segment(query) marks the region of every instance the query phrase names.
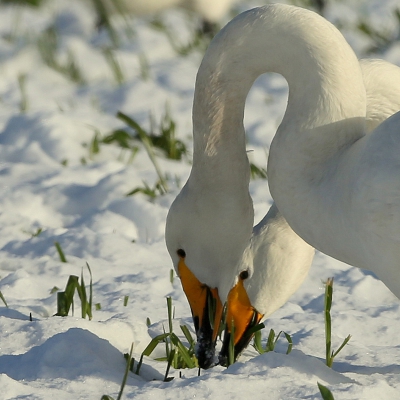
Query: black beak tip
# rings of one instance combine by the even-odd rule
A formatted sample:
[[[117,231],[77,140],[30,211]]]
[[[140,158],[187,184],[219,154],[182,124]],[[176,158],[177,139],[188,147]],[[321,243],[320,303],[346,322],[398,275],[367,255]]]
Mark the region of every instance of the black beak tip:
[[[208,341],[201,341],[201,340],[197,342],[196,349],[196,356],[198,360],[199,367],[203,369],[207,369],[213,367],[215,364],[214,360],[215,354],[215,344]]]

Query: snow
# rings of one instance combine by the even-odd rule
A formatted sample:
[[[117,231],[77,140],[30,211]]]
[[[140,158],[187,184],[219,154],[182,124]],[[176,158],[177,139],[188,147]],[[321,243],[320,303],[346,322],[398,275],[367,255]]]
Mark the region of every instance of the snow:
[[[170,192],[151,201],[144,194],[126,197],[126,193],[146,182],[152,188],[159,178],[143,146],[133,158],[115,145],[100,144],[100,153],[93,154],[88,150],[96,132],[104,137],[114,129],[126,127],[114,114],[121,110],[148,129],[150,113],[158,122],[168,109],[177,126],[177,136],[191,149],[191,108],[195,77],[201,58],[199,50],[182,57],[173,49],[165,34],[152,28],[148,19],[128,19],[134,31],[130,37],[125,21],[115,15],[113,21],[122,38],[119,47],[111,50],[121,66],[124,79],[120,86],[101,49],[112,46],[107,33],[95,29],[95,16],[88,2],[51,0],[38,9],[1,5],[0,21],[0,289],[9,307],[0,302],[0,386],[2,399],[99,399],[105,394],[117,397],[126,365],[123,353],[128,353],[132,342],[136,361],[153,336],[162,333],[167,323],[166,296],[172,297],[175,310],[175,333],[180,332],[179,324],[185,324],[193,331],[189,307],[178,278],[170,281],[171,264],[164,242],[165,219],[170,205],[190,171],[190,162],[168,160],[158,153],[160,167],[169,177]],[[219,398],[224,399],[260,398],[277,399],[321,399],[316,382],[327,385],[337,399],[397,399],[400,389],[400,302],[369,272],[355,269],[317,252],[309,277],[288,303],[267,320],[263,336],[265,342],[270,328],[289,333],[293,340],[293,351],[287,356],[285,338],[280,339],[275,352],[258,355],[250,345],[237,363],[227,368],[217,366],[198,375],[196,370],[169,371],[173,381],[163,382],[166,364],[151,358],[163,355],[163,348],[144,360],[141,375],[129,374],[122,398],[159,399]],[[249,156],[258,166],[265,167],[269,144],[284,112],[287,90],[284,80],[276,76],[262,76],[249,94],[246,112]],[[371,22],[377,28],[397,29],[392,13],[397,1],[331,1],[327,11],[328,19],[342,22],[344,34],[360,57],[372,43],[353,28],[359,17]],[[101,310],[93,310],[93,321],[80,318],[80,305],[77,297],[74,316],[62,317],[54,316],[57,310],[57,293],[50,293],[53,287],[64,288],[70,275],[80,276],[82,269],[87,284],[89,279],[86,263],[90,265],[93,275],[93,303],[101,304]],[[37,42],[51,25],[56,28],[58,40],[57,60],[65,66],[70,52],[82,75],[82,85],[45,65],[39,53]],[[350,342],[337,356],[331,369],[324,364],[325,350],[323,306],[324,279],[335,276],[332,316],[333,326],[333,348],[337,348],[348,334],[352,335]],[[170,10],[161,16],[174,31],[183,45],[191,33],[187,17],[182,10]],[[256,208],[256,221],[260,220],[271,203],[266,181],[258,179],[251,182],[250,188]],[[399,46],[395,44],[386,49],[380,56],[400,65]],[[21,112],[21,77],[26,92],[27,110]],[[61,263],[54,242],[59,242],[68,262]],[[148,66],[149,79],[142,79],[144,56]],[[244,0],[237,8],[244,9],[258,3]],[[129,295],[128,304],[124,307],[124,297]],[[148,317],[153,325],[145,325]]]

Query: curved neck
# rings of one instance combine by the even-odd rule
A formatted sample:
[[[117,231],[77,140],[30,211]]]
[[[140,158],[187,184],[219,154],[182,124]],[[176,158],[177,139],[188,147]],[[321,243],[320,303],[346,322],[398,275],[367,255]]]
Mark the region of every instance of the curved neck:
[[[291,132],[298,136],[299,131],[309,135],[306,145],[304,139],[292,141],[298,155],[309,157],[310,140],[316,142],[319,148],[333,153],[345,143],[355,141],[364,134],[363,119],[365,115],[365,91],[362,76],[357,58],[342,36],[331,24],[315,13],[299,8],[276,4],[248,11],[235,18],[215,37],[206,53],[197,75],[193,113],[194,137],[194,151],[193,170],[201,166],[204,172],[208,168],[211,175],[218,171],[226,178],[238,172],[237,164],[245,162],[245,141],[243,123],[245,99],[255,79],[264,72],[276,72],[284,76],[289,84],[289,98],[286,113],[278,132]],[[354,129],[340,132],[343,138],[332,141],[327,130],[322,135],[313,129],[354,117]],[[326,159],[327,155],[319,156],[316,151],[313,156]]]

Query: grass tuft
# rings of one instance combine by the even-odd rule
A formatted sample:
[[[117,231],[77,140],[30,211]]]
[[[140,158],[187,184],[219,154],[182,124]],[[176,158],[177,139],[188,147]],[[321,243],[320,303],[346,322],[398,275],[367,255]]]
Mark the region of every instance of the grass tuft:
[[[318,387],[320,391],[321,395],[323,399],[324,400],[334,400],[333,394],[331,392],[328,388],[318,382],[317,383]]]
[[[187,348],[173,331],[173,313],[172,300],[169,296],[167,299],[168,325],[168,332],[165,332],[153,338],[142,353],[138,363],[134,372],[139,375],[144,356],[149,356],[159,344],[165,344],[166,353],[165,357],[157,358],[156,361],[165,361],[167,364],[164,380],[166,383],[174,378],[168,377],[171,366],[175,369],[192,368],[198,368],[198,363],[195,354],[195,341],[187,327],[182,324],[180,327],[189,344]],[[150,325],[150,321],[148,318],[145,324]]]
[[[132,357],[133,351],[133,342],[132,344],[129,353],[124,354],[124,358],[126,359],[126,366],[122,382],[120,388],[119,394],[118,395],[117,400],[120,400],[122,396],[124,388],[125,387],[129,372],[130,371],[132,370],[133,361],[134,361]],[[107,395],[103,395],[100,400],[114,400],[112,396]]]
[[[254,342],[253,346],[259,354],[263,354],[267,352],[274,351],[279,337],[283,334],[288,342],[288,347],[286,353],[287,355],[291,352],[293,344],[291,336],[285,332],[281,331],[276,335],[274,330],[271,328],[264,348],[262,345],[261,340],[261,334],[260,329],[254,333]]]
[[[328,367],[332,367],[334,359],[337,355],[349,341],[351,339],[351,335],[348,335],[344,340],[340,346],[336,351],[331,350],[331,315],[330,313],[332,304],[333,296],[333,278],[328,278],[328,279],[325,285],[324,311],[325,319],[325,331],[326,353],[326,364]]]
[[[8,305],[1,291],[0,292],[0,298],[3,302],[8,309]]]
[[[149,136],[146,132],[138,123],[128,116],[121,112],[117,112],[117,118],[118,118],[126,123],[130,127],[134,130],[140,139],[143,144],[154,167],[159,178],[159,184],[165,194],[168,190],[166,179],[160,168],[155,155],[154,148]]]
[[[89,291],[89,296],[87,295],[86,288],[83,276],[83,268],[81,275],[81,283],[79,283],[79,277],[74,275],[70,275],[65,289],[63,292],[57,292],[57,311],[56,316],[68,316],[70,310],[72,307],[72,315],[74,312],[74,298],[75,290],[77,291],[81,302],[81,315],[84,320],[87,316],[90,321],[92,318],[92,298],[93,294],[92,285],[92,275],[90,267],[88,263],[86,263],[90,276]]]
[[[250,163],[250,170],[251,178],[254,179],[260,178],[263,179],[267,179],[267,170],[264,168],[259,167],[252,163]]]
[[[114,78],[116,82],[118,85],[122,85],[124,83],[125,79],[123,72],[117,58],[116,57],[112,49],[108,47],[103,49],[103,54],[113,73]]]
[[[61,262],[66,263],[67,263],[67,260],[63,251],[59,242],[55,241],[54,244],[59,255],[60,259]]]
[[[67,59],[65,63],[61,63],[57,58],[58,42],[58,35],[55,27],[51,26],[45,30],[37,42],[39,53],[44,63],[49,67],[60,73],[73,82],[84,85],[85,81],[76,61],[74,56],[70,50],[67,51]]]

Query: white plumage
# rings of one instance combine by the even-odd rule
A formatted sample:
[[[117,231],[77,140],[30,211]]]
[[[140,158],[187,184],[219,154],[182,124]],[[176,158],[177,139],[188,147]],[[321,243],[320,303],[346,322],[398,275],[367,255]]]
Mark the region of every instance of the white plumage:
[[[167,219],[166,243],[176,269],[183,253],[186,265],[203,285],[217,289],[221,300],[225,301],[231,288],[240,280],[239,274],[245,266],[249,273],[241,276],[252,306],[262,313],[269,314],[281,305],[295,291],[306,275],[313,256],[313,247],[346,263],[371,270],[400,298],[400,114],[391,117],[367,136],[367,117],[369,129],[376,124],[382,114],[388,115],[397,110],[398,98],[395,89],[381,96],[374,88],[381,88],[380,79],[364,81],[360,65],[354,53],[338,30],[326,20],[311,11],[280,4],[272,4],[243,13],[230,22],[212,41],[205,55],[197,75],[193,109],[193,132],[194,144],[193,167],[188,181],[172,205]],[[253,230],[253,205],[248,191],[249,167],[246,151],[243,118],[246,97],[255,79],[264,72],[278,72],[287,80],[289,88],[288,105],[282,122],[271,144],[268,165],[268,178],[271,194],[281,214],[273,207],[266,219],[270,227],[262,223]],[[368,102],[381,106],[367,110],[366,84],[369,88]],[[261,277],[255,279],[255,268]],[[382,64],[383,69],[393,67]],[[297,262],[300,268],[292,269]]]

